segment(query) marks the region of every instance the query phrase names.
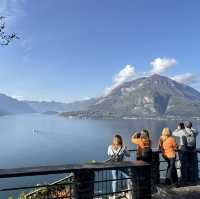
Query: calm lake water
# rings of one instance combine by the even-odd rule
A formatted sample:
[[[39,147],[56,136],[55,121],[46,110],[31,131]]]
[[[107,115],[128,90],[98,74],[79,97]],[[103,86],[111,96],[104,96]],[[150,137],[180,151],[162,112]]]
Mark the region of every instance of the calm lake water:
[[[114,135],[115,134],[120,132],[124,139],[124,143],[131,149],[136,147],[130,143],[130,136],[132,132],[138,131],[142,128],[147,128],[151,131],[151,136],[154,146],[157,146],[158,140],[163,127],[169,127],[175,129],[177,121],[135,120],[70,120],[53,115],[29,114],[27,115],[17,115],[0,117],[0,132],[1,136],[0,143],[0,169],[30,166],[36,166],[61,164],[82,163],[92,160],[102,161],[106,159],[106,153],[108,145],[110,144]],[[51,181],[58,178],[58,176],[50,176],[46,177],[28,178],[18,179],[0,180],[0,188],[4,187],[24,185],[34,185],[38,183],[43,183],[50,180]],[[0,199],[6,199],[10,193],[0,193]],[[194,121],[194,127],[200,129],[200,123]]]

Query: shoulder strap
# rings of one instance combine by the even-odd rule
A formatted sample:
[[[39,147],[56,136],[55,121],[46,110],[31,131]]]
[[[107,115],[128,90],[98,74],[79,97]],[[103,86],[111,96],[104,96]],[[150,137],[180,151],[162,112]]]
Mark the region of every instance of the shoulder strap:
[[[118,151],[117,155],[119,155],[123,147],[121,146],[120,150]]]
[[[113,147],[112,150],[113,154],[116,156],[118,156],[122,149],[122,146],[119,151],[116,153],[113,151]]]
[[[189,133],[186,129],[186,137],[189,136],[194,136],[194,134],[191,130]]]

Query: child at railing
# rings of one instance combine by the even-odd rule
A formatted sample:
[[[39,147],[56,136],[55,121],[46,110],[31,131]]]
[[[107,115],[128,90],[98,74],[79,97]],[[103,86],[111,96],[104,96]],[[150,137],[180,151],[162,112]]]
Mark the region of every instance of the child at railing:
[[[109,161],[112,162],[123,162],[126,157],[130,157],[130,153],[126,146],[123,145],[123,141],[121,136],[117,134],[118,135],[115,135],[112,141],[112,144],[108,147],[108,151],[107,153],[109,157]],[[128,172],[128,170],[122,169],[119,170],[112,170],[112,177],[113,179],[112,183],[113,199],[117,198],[116,197],[116,192],[119,192],[119,190],[117,190],[117,182],[118,181],[114,180],[119,178],[119,172],[123,178],[130,178]],[[129,198],[131,199],[132,197],[132,195],[130,191],[132,188],[131,186],[132,184],[130,179],[127,179],[127,184],[129,192]]]
[[[134,133],[131,138],[132,143],[137,145],[137,160],[142,160],[146,162],[151,163],[152,161],[152,156],[151,141],[150,139],[148,130],[144,129],[142,129],[141,133]]]

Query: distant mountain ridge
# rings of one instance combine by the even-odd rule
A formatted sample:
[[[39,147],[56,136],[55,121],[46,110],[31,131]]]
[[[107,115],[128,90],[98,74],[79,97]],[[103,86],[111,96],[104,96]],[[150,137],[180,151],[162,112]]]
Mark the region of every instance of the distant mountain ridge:
[[[16,114],[31,113],[35,112],[28,104],[13,98],[8,96],[4,94],[0,94],[0,115]]]
[[[79,101],[77,101],[69,103],[64,103],[52,101],[48,102],[49,101],[40,101],[42,102],[36,101],[23,101],[26,103],[35,111],[39,113],[54,112],[74,111],[78,111],[83,110],[81,111],[87,110],[92,105],[96,103],[96,99],[95,98],[91,98],[91,99]]]
[[[89,106],[95,103],[95,99],[90,99],[81,101],[77,101],[72,103],[65,103],[50,101],[52,102],[44,101],[41,102],[37,101],[21,101],[9,96],[0,93],[0,116],[5,115],[16,114],[33,113],[37,113],[54,114],[66,111],[75,111],[86,110],[90,107]]]
[[[167,77],[158,75],[152,75],[154,76],[140,78],[123,84],[114,89],[106,96],[98,98],[95,104],[91,105],[86,112],[77,112],[77,117],[88,118],[91,114],[91,118],[126,118],[141,117],[146,118],[153,117],[151,118],[160,117],[200,117],[200,92],[199,92],[191,87],[184,84],[181,84]],[[67,117],[71,114],[75,116],[75,112],[71,113],[62,113],[63,116]]]
[[[144,77],[131,81],[123,83],[111,91],[108,95],[70,103],[53,102],[24,101],[20,101],[0,93],[0,115],[10,114],[33,113],[59,114],[65,117],[92,118],[96,118],[100,119],[109,118],[149,118],[176,117],[196,117],[200,118],[200,92],[187,85],[179,83],[167,77],[158,75],[154,75],[149,77]]]

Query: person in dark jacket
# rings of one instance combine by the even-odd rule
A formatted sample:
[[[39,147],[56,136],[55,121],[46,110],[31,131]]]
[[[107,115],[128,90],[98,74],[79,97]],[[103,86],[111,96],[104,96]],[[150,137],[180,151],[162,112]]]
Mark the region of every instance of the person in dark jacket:
[[[188,121],[186,121],[185,124],[186,133],[187,145],[187,158],[188,156],[187,163],[188,163],[187,166],[188,180],[187,178],[188,183],[196,183],[198,180],[198,161],[196,149],[196,140],[198,133],[198,131],[197,130],[193,128],[193,126],[192,122]]]

